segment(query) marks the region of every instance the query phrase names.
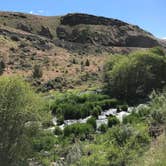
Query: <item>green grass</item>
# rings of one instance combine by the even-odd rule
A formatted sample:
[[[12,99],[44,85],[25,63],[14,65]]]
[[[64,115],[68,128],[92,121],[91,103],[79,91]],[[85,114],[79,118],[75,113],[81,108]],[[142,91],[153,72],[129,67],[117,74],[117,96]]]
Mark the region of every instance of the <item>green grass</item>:
[[[158,138],[158,139],[153,142],[152,143],[150,149],[145,153],[143,157],[139,158],[137,161],[132,164],[132,166],[165,166],[166,164],[166,134],[165,136],[164,134],[159,137]]]

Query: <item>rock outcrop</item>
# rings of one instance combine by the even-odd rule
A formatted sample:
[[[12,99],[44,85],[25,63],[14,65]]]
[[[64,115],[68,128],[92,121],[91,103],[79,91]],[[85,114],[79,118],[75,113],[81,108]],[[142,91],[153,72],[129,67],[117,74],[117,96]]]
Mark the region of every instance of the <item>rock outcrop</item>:
[[[42,26],[40,31],[38,33],[39,35],[44,36],[50,39],[54,38],[53,37],[53,36],[50,31],[48,27],[46,27]]]
[[[75,26],[73,25],[84,24],[99,25],[112,26],[116,25],[121,26],[128,24],[126,23],[116,19],[112,19],[103,17],[99,17],[91,15],[85,14],[69,14],[61,18],[61,24],[66,25]]]
[[[156,46],[160,45],[159,44],[159,43],[155,37],[151,34],[143,30],[137,26],[126,23],[116,19],[112,19],[90,15],[84,14],[69,14],[61,18],[61,20],[60,24],[57,28],[57,35],[60,40],[76,43],[85,44],[89,44],[97,46],[103,46],[110,47],[108,46],[125,47],[137,47],[148,48]]]
[[[162,47],[166,49],[166,39],[160,39],[159,42]]]
[[[31,32],[32,30],[32,28],[28,25],[22,23],[18,23],[17,26],[18,29],[28,32]]]

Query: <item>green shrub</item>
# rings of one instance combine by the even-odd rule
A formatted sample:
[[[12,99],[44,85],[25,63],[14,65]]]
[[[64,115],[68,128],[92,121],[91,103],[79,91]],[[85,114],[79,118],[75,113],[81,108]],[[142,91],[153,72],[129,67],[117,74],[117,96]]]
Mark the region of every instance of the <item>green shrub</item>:
[[[62,125],[64,123],[64,119],[63,115],[58,115],[57,118],[57,123],[58,125]]]
[[[128,109],[128,105],[121,105],[120,108],[122,111],[126,111],[127,113]]]
[[[117,113],[120,113],[121,111],[121,107],[119,105],[115,108],[117,109]]]
[[[92,115],[96,117],[96,119],[101,112],[101,110],[116,106],[120,102],[115,99],[108,99],[110,98],[106,95],[96,94],[91,93],[83,94],[66,93],[64,94],[59,95],[61,96],[56,96],[56,100],[51,103],[51,107],[52,113],[58,117],[61,115],[65,120],[70,119],[77,119],[84,118],[90,115]]]
[[[147,131],[144,129],[135,130],[135,129],[128,126],[123,126],[119,127],[116,127],[112,129],[111,134],[112,135],[111,139],[112,139],[115,141],[111,146],[109,149],[108,154],[108,158],[110,165],[116,166],[121,165],[130,165],[130,163],[133,159],[138,158],[138,155],[144,152],[150,142],[150,139]]]
[[[53,126],[53,122],[49,119],[45,119],[47,120],[43,121],[42,126],[43,128],[47,128]]]
[[[87,137],[87,135],[91,133],[93,130],[92,126],[88,124],[81,124],[77,123],[69,126],[66,126],[64,129],[64,136],[67,137],[74,134],[74,136],[80,136],[85,135],[83,136]]]
[[[135,124],[139,123],[144,122],[149,118],[151,113],[150,113],[151,111],[148,106],[147,108],[143,108],[137,109],[136,107],[136,110],[135,110],[129,115],[123,118],[123,123],[125,124],[129,124],[127,123],[131,124]]]
[[[94,117],[92,117],[88,119],[87,122],[89,124],[96,130],[97,125],[96,122],[96,118]]]
[[[111,147],[108,154],[108,158],[110,166],[125,166],[126,165],[126,161],[124,157],[124,155],[121,149],[116,146],[111,146]]]
[[[72,60],[73,65],[74,64],[78,64],[78,63],[74,57]]]
[[[111,129],[110,134],[111,139],[114,138],[115,142],[116,143],[120,146],[124,146],[124,145],[132,135],[133,133],[133,128],[129,126],[122,126],[118,127],[120,126],[115,126]]]
[[[54,132],[55,135],[62,135],[63,133],[63,132],[60,127],[56,126]]]
[[[150,115],[150,111],[151,112],[149,108],[141,108],[138,112],[138,114],[139,116],[144,118]]]
[[[41,78],[43,74],[43,73],[42,69],[40,65],[35,65],[33,69],[33,73],[32,74],[33,78]]]
[[[13,35],[10,37],[12,39],[10,40],[17,41],[15,42],[20,41],[20,39],[18,35]]]
[[[85,66],[89,66],[90,64],[89,60],[87,59],[85,63]]]
[[[116,125],[120,124],[120,121],[114,116],[112,116],[108,118],[108,127],[110,127],[110,128]]]
[[[109,94],[113,97],[115,97],[119,99],[124,99],[128,101],[145,98],[146,97],[150,94],[153,89],[161,90],[166,83],[166,57],[153,53],[149,51],[143,51],[141,52],[136,52],[131,54],[127,56],[119,56],[117,55],[113,57],[112,58],[105,67],[105,78],[104,80],[106,84],[105,88],[108,93]]]
[[[155,48],[151,48],[150,51],[151,52],[159,55],[162,56],[166,55],[166,54],[162,48],[160,47],[153,47]]]
[[[138,123],[142,121],[141,117],[139,116],[140,115],[134,112],[129,115],[123,118],[123,124],[131,124]]]
[[[104,124],[101,124],[101,126],[99,126],[98,130],[103,133],[105,133],[108,129],[108,125]]]
[[[91,110],[91,115],[95,117],[95,118],[99,118],[98,117],[100,113],[100,107],[94,107],[92,111]]]
[[[164,123],[165,118],[163,114],[161,113],[163,112],[157,111],[153,111],[151,114],[151,116],[154,122],[160,123],[160,124]]]
[[[99,106],[103,109],[101,110],[104,110],[112,108],[116,108],[116,106],[120,104],[120,103],[121,102],[116,99],[105,99],[103,100],[94,102],[94,104]]]
[[[55,141],[56,143],[55,139],[54,135],[53,135],[49,133],[42,133],[32,140],[33,144],[33,147],[34,151],[38,152],[43,151],[41,150],[48,151],[50,150],[54,147]]]

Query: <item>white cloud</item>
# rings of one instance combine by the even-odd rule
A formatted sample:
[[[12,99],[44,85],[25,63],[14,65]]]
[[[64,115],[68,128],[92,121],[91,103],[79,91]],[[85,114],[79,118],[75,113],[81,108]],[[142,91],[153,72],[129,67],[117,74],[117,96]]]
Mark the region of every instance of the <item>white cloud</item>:
[[[28,13],[33,14],[39,15],[45,12],[44,11],[44,10],[39,10],[35,11],[31,11]]]
[[[35,12],[31,11],[28,13],[32,14]]]
[[[38,10],[37,13],[43,13],[45,11],[43,10]]]

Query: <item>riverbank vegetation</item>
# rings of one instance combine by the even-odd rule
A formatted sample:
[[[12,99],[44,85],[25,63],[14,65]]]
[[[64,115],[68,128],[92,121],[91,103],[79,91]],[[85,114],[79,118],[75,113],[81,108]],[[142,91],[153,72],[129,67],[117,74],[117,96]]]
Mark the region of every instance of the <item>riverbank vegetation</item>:
[[[46,166],[50,166],[53,163],[62,166],[117,166],[131,166],[135,164],[135,161],[140,161],[144,154],[147,155],[152,146],[153,142],[162,136],[164,137],[166,122],[166,93],[164,89],[166,82],[166,57],[163,51],[159,48],[154,48],[146,51],[133,53],[127,56],[121,55],[117,55],[111,56],[111,60],[108,61],[105,67],[104,80],[104,88],[99,92],[95,91],[89,92],[77,92],[73,90],[72,92],[54,93],[53,95],[37,94],[34,89],[29,86],[23,79],[16,77],[0,77],[0,83],[0,165],[9,166],[25,166],[29,163]],[[133,109],[121,121],[116,117],[112,115],[107,115],[108,122],[97,126],[97,119],[101,113],[111,108],[115,109],[118,112],[127,112],[132,105]],[[85,123],[76,123],[68,125],[64,125],[65,120],[75,120],[88,118]],[[51,120],[51,113],[56,119],[56,126]],[[140,101],[145,104],[137,106]],[[165,162],[161,155],[161,162]],[[161,149],[158,150],[161,153]]]
[[[63,140],[59,145],[59,149],[63,149],[64,144],[62,142],[66,142],[64,151],[58,151],[60,156],[64,158],[64,163],[67,165],[77,166],[80,165],[90,166],[92,164],[96,166],[101,165],[105,166],[134,165],[136,159],[140,158],[151,146],[156,139],[163,133],[165,129],[166,119],[165,109],[166,97],[165,93],[163,94],[158,94],[154,93],[151,97],[151,102],[145,107],[136,108],[135,112],[130,115],[124,119],[123,123],[118,123],[120,122],[114,120],[110,120],[111,125],[107,125],[106,129],[100,133],[94,133],[93,128],[85,124],[75,124],[67,127],[64,131],[68,133],[70,130],[73,130],[70,135],[68,134],[68,137],[60,136]],[[76,158],[68,159],[68,155],[72,153]],[[70,144],[75,145],[75,149],[70,148]],[[67,156],[63,155],[65,150]],[[162,121],[159,117],[162,117]],[[111,123],[112,122],[117,122],[115,123]]]
[[[83,94],[77,93],[67,92],[69,93],[58,94],[55,96],[55,100],[54,100],[50,103],[51,107],[52,113],[57,116],[58,120],[63,119],[65,120],[70,119],[77,119],[86,118],[86,117],[91,115],[96,117],[100,114],[101,110],[105,110],[111,108],[115,108],[122,104],[123,103],[116,99],[109,99],[111,98],[107,95],[91,93],[87,93]]]
[[[147,98],[152,91],[153,90],[162,90],[166,83],[166,58],[161,49],[157,47],[158,48],[154,48],[147,51],[139,51],[132,53],[127,56],[121,55],[112,56],[105,66],[105,71],[104,76],[105,74],[104,82],[106,87],[105,88],[106,92],[110,95],[116,98],[125,100],[131,103],[132,102],[143,99],[141,102]]]

